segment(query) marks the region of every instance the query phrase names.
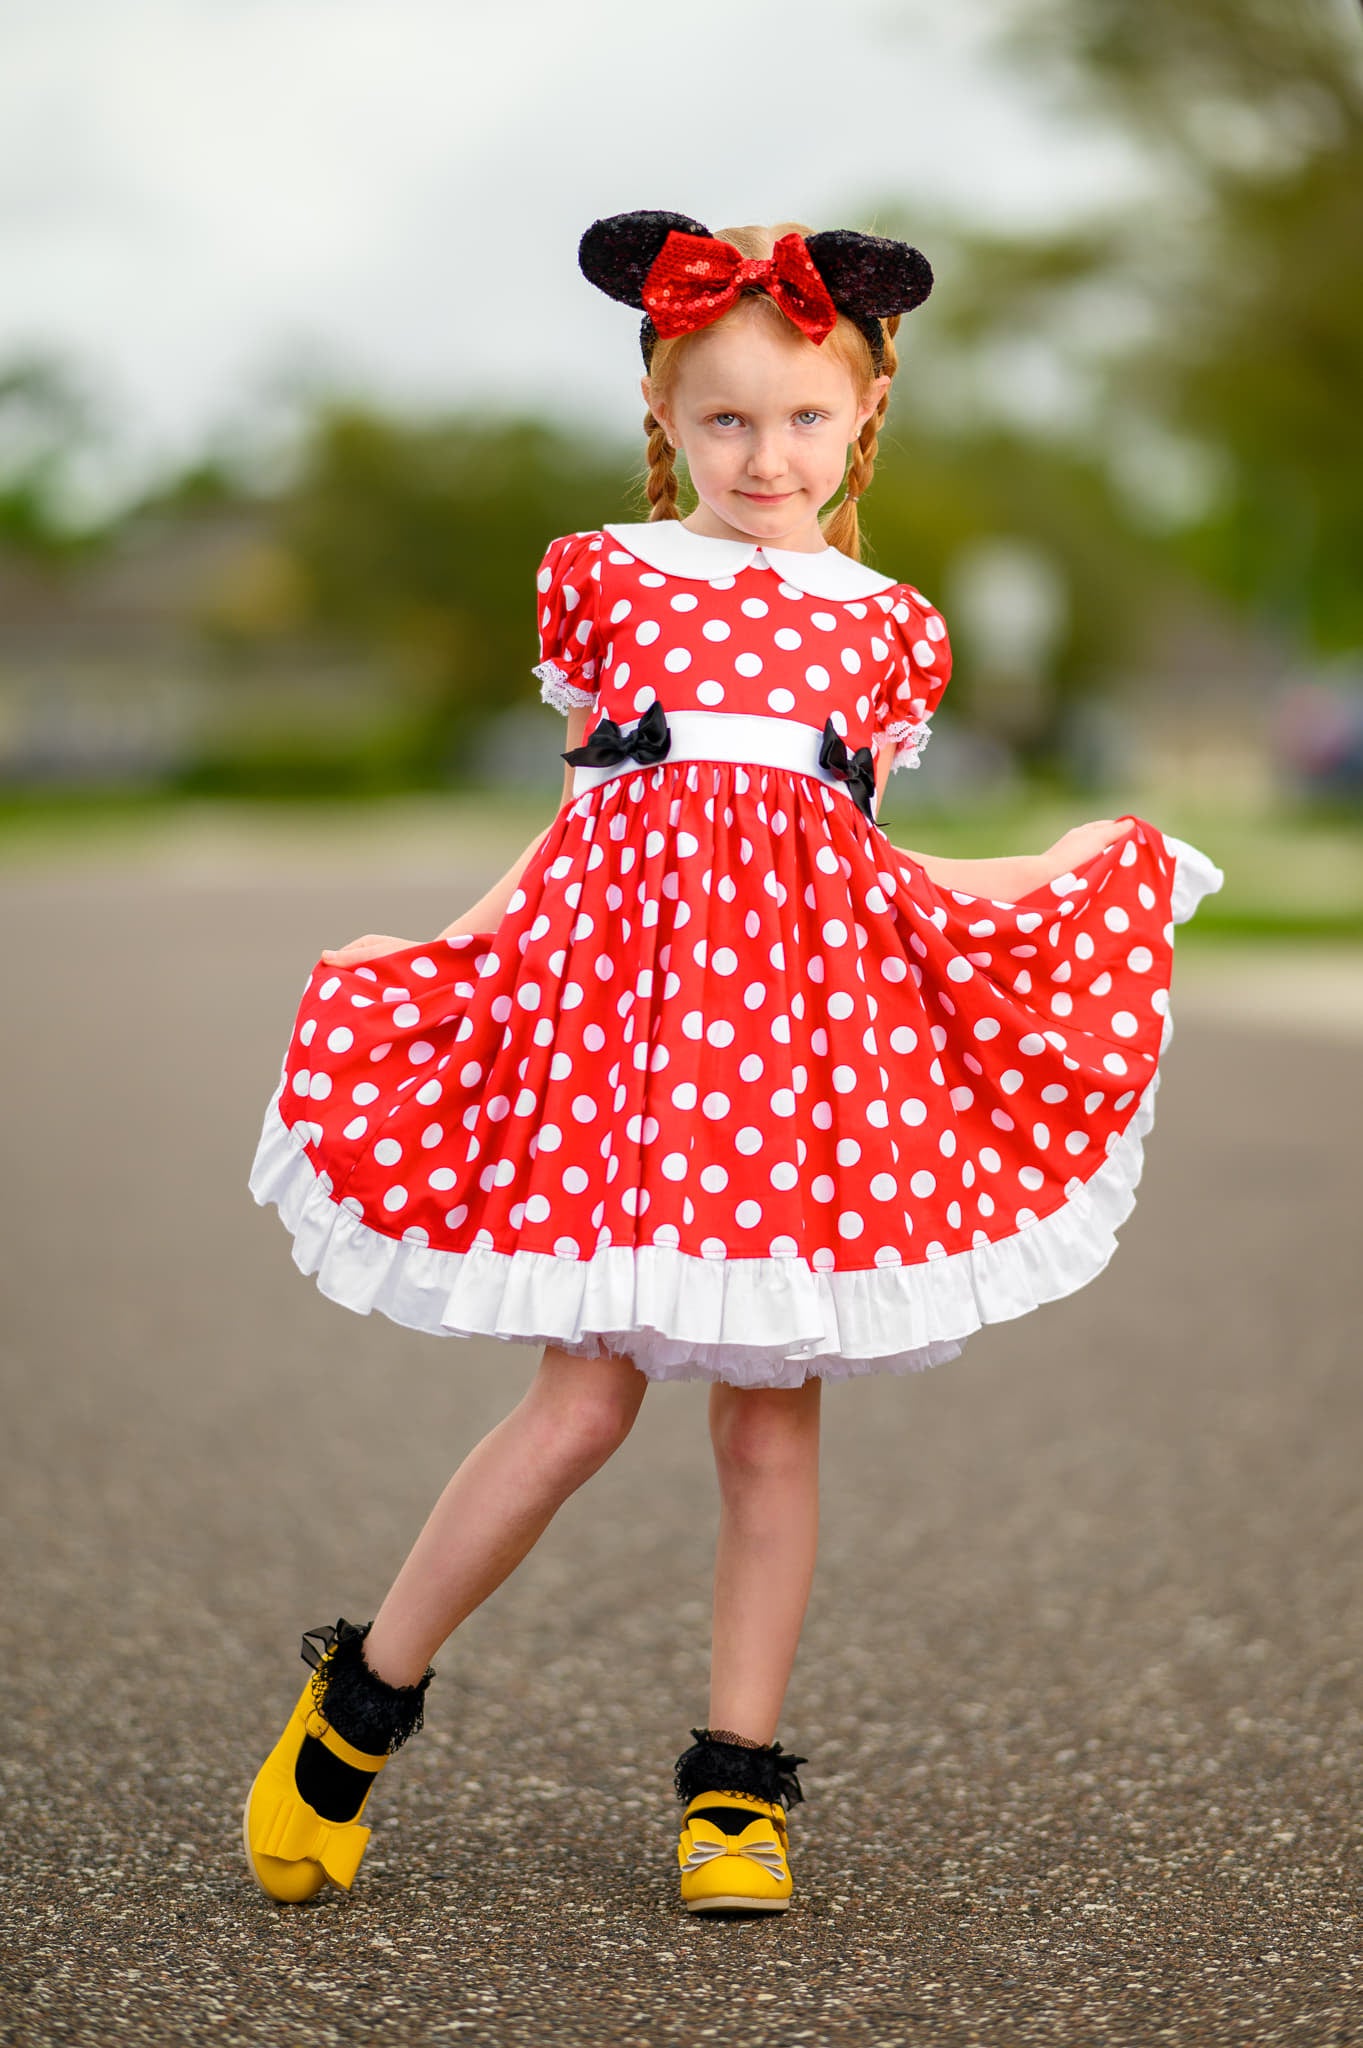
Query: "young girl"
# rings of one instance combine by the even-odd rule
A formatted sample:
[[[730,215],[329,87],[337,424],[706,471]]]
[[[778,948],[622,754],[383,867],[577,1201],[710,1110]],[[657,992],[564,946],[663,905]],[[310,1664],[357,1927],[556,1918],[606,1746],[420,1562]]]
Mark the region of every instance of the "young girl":
[[[279,1206],[299,1265],[332,1300],[433,1333],[545,1345],[531,1389],[454,1473],[373,1620],[306,1632],[310,1680],[247,1798],[242,1830],[250,1870],[277,1901],[352,1885],[370,1830],[359,1820],[384,1763],[420,1725],[433,1654],[524,1557],[561,1505],[623,1442],[651,1379],[704,1379],[720,1493],[709,1720],[675,1762],[682,1902],[688,1910],[782,1910],[793,1894],[785,1813],[803,1796],[792,1756],[775,1737],[815,1567],[820,1396],[824,1380],[925,1368],[958,1357],[970,1332],[1078,1290],[1105,1267],[1133,1201],[1167,1041],[1174,929],[1224,877],[1199,850],[1132,815],[1080,825],[1043,853],[959,862],[893,847],[875,819],[890,771],[918,764],[951,669],[944,621],[916,588],[861,564],[858,520],[895,371],[898,319],[929,294],[931,270],[908,245],[842,230],[710,230],[686,217],[643,211],[594,223],[578,251],[587,278],[641,310],[651,518],[554,538],[538,571],[541,695],[567,716],[567,775],[558,814],[490,893],[432,939],[371,935],[322,954],[307,982],[249,1180],[256,1201]],[[698,503],[681,517],[674,460],[680,452]]]

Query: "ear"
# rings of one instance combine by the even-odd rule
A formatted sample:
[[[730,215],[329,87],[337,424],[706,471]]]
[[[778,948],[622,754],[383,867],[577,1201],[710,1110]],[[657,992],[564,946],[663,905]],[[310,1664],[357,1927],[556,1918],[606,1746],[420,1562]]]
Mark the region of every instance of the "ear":
[[[677,435],[671,423],[671,413],[661,400],[653,398],[653,386],[646,377],[640,377],[639,388],[643,393],[643,401],[675,449],[677,442]]]
[[[869,402],[859,409],[855,417],[855,435],[859,435],[863,427],[876,411],[884,394],[890,387],[892,380],[888,375],[882,375],[873,381],[869,388]]]

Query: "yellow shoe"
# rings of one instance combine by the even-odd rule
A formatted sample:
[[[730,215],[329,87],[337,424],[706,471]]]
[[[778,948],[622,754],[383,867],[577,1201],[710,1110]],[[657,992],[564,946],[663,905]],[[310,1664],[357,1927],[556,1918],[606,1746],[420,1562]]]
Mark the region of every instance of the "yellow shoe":
[[[808,1759],[784,1752],[779,1742],[761,1745],[728,1740],[729,1732],[692,1728],[693,1744],[677,1758],[674,1776],[677,1795],[685,1804],[678,1848],[682,1903],[687,1911],[778,1911],[787,1909],[793,1893],[786,1809],[804,1798],[795,1767]]]
[[[334,1630],[328,1627],[304,1633],[303,1660],[315,1667],[280,1738],[258,1772],[243,1808],[242,1837],[249,1870],[266,1894],[277,1902],[301,1903],[314,1897],[328,1883],[349,1892],[372,1831],[359,1823],[375,1779],[398,1746],[421,1725],[421,1700],[433,1670],[417,1686],[397,1688],[386,1685],[365,1666],[358,1647],[368,1630],[340,1620]],[[339,1734],[326,1714],[341,1706],[348,1726],[369,1731],[367,1740],[387,1743],[383,1750],[358,1748]],[[331,1812],[349,1810],[345,1820],[329,1818],[300,1791],[300,1756],[303,1760],[302,1781]],[[318,1637],[325,1646],[320,1655],[308,1638]]]
[[[685,1810],[678,1849],[682,1903],[689,1912],[723,1910],[780,1911],[788,1908],[794,1886],[788,1859],[788,1833],[784,1810],[778,1802],[768,1802],[748,1794],[705,1792],[696,1795]]]

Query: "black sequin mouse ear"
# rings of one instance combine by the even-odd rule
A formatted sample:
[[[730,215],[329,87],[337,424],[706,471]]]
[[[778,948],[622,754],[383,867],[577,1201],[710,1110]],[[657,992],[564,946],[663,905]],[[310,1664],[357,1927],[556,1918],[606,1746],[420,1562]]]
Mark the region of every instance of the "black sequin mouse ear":
[[[933,271],[920,250],[906,243],[842,228],[815,233],[805,239],[807,248],[838,308],[860,323],[910,311],[925,300],[933,287]]]
[[[579,267],[590,282],[607,295],[630,306],[643,309],[642,286],[670,231],[709,237],[710,229],[693,219],[672,212],[641,210],[598,219],[582,234],[578,254]]]

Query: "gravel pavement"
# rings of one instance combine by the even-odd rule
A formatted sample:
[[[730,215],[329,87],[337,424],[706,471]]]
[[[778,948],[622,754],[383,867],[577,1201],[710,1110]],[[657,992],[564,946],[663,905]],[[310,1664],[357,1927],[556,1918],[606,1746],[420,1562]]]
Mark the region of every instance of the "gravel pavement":
[[[1109,1271],[1072,1299],[984,1332],[936,1372],[826,1388],[822,1557],[780,1737],[808,1760],[792,1823],[795,1905],[773,1919],[694,1920],[677,1905],[672,1760],[704,1716],[715,1495],[700,1384],[652,1387],[629,1440],[437,1658],[425,1727],[374,1791],[374,1836],[353,1893],[280,1909],[247,1876],[238,1839],[243,1795],[303,1683],[302,1629],[371,1614],[449,1471],[526,1386],[538,1359],[530,1348],[436,1340],[340,1309],[294,1269],[278,1215],[251,1202],[245,1176],[297,1000],[316,951],[367,928],[432,933],[452,914],[450,892],[406,883],[117,874],[0,879],[9,1170],[3,1192],[4,1821],[0,1900],[0,2042],[19,2044],[697,2044],[931,2044],[931,2048],[1049,2043],[1318,2048],[1363,2039],[1358,1827],[1363,1691],[1359,1222],[1363,1111],[1358,1038],[1179,1004],[1137,1208]]]

